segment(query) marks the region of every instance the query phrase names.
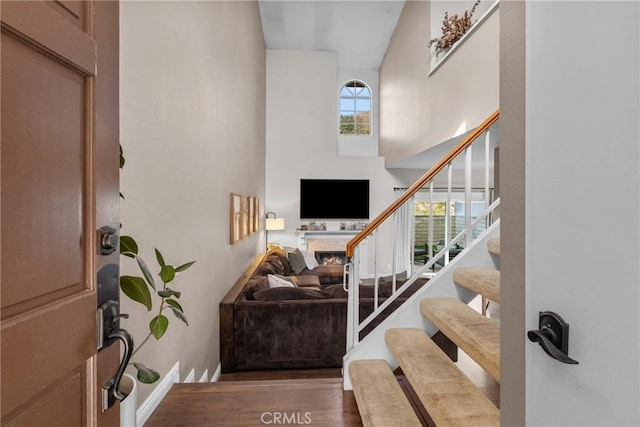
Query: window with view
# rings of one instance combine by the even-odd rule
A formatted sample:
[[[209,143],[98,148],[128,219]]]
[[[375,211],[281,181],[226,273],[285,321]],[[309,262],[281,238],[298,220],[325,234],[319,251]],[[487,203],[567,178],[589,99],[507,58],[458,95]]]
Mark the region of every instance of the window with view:
[[[368,86],[360,81],[354,80],[348,82],[341,88],[340,95],[340,135],[371,135],[371,92]]]

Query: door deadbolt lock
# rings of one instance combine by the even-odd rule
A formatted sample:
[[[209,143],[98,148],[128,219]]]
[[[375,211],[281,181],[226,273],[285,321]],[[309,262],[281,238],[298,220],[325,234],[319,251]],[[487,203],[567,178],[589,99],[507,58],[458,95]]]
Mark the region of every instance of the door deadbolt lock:
[[[99,251],[99,255],[108,255],[114,252],[118,246],[119,237],[116,231],[113,227],[106,226],[98,229]]]

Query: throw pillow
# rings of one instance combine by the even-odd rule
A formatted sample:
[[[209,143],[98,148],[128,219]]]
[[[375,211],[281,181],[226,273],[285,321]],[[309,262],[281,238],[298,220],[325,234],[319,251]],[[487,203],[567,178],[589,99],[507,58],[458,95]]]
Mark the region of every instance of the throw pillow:
[[[307,268],[303,254],[301,253],[299,249],[295,249],[295,251],[288,254],[289,263],[293,272],[297,275],[301,273],[305,268]]]
[[[319,265],[314,255],[310,254],[311,253],[304,251],[306,252],[301,252],[304,258],[306,266],[309,270],[313,270],[315,268]]]
[[[330,298],[329,294],[318,289],[308,288],[276,287],[276,288],[266,289],[255,293],[254,296],[256,301],[271,301],[294,300],[317,299],[325,299]]]
[[[312,275],[303,275],[297,276],[292,277],[296,286],[301,287],[313,287],[320,288],[321,285],[318,276]]]
[[[283,276],[277,275],[269,275],[267,276],[268,280],[269,288],[286,287],[295,287],[293,281]],[[254,296],[255,298],[255,293]]]

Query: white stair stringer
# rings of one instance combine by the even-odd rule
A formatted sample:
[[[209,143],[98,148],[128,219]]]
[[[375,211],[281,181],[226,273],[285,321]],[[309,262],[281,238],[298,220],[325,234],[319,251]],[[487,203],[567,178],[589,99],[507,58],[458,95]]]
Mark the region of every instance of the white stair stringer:
[[[495,259],[487,251],[487,241],[500,235],[499,218],[463,252],[452,260],[422,287],[383,321],[345,355],[343,361],[343,389],[348,390],[353,390],[349,375],[349,362],[356,360],[385,359],[393,371],[398,365],[385,343],[385,330],[392,328],[400,328],[411,327],[423,329],[429,336],[433,336],[438,330],[434,325],[422,316],[420,309],[421,300],[428,297],[439,297],[446,296],[456,298],[467,304],[477,295],[453,282],[453,269],[460,267],[478,267],[497,268]]]

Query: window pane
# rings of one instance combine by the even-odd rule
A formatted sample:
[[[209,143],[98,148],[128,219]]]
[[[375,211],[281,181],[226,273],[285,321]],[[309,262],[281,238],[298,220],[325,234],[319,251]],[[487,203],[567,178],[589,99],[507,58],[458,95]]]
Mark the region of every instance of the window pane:
[[[354,118],[356,122],[361,123],[370,123],[370,113],[368,112],[359,112],[361,113],[357,113]]]
[[[355,111],[355,107],[356,101],[353,99],[345,99],[341,98],[340,101],[340,108],[341,112],[344,111],[354,112]]]
[[[371,109],[371,103],[370,99],[356,99],[355,102],[355,110],[358,111],[370,111]]]
[[[339,112],[340,110],[340,134],[345,135],[371,135],[371,93],[368,87],[364,83],[357,81],[350,81],[343,86],[340,91]]]

